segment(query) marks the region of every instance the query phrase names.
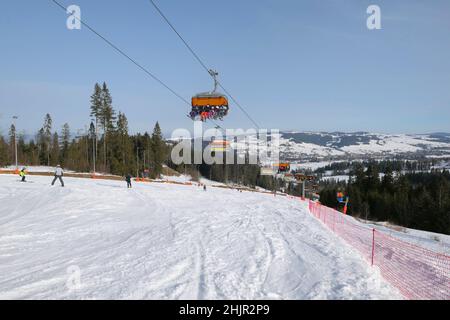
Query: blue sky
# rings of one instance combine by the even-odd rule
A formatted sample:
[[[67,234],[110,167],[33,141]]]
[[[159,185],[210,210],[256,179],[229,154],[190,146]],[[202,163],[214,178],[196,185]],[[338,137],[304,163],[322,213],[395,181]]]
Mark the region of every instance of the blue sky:
[[[231,0],[227,1],[209,0],[156,0],[171,21],[207,64],[220,72],[220,80],[263,128],[306,130],[324,130],[422,133],[450,130],[450,1],[446,0],[347,0]],[[1,47],[0,72],[0,132],[6,135],[13,113],[20,117],[18,129],[33,134],[42,124],[45,113],[50,112],[58,131],[64,122],[69,122],[73,130],[83,128],[89,121],[89,97],[96,82],[106,81],[111,89],[115,108],[128,116],[131,132],[150,130],[158,119],[165,133],[180,127],[191,128],[191,122],[186,116],[188,107],[86,29],[69,31],[66,27],[66,15],[49,0],[1,1],[0,30]],[[81,7],[83,19],[151,71],[188,100],[194,93],[211,90],[211,80],[157,13],[147,0],[119,1],[95,0],[58,0],[65,5],[76,4]],[[379,4],[382,14],[382,30],[369,31],[366,27],[366,10],[369,4]],[[223,123],[224,128],[250,128],[252,124],[238,108],[232,104],[230,115]]]

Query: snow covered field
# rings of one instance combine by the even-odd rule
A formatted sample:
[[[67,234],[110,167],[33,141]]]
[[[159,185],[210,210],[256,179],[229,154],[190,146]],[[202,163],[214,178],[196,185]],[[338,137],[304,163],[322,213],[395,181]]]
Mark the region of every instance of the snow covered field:
[[[0,174],[0,299],[159,299],[367,299],[402,298],[360,256],[357,252],[329,231],[307,211],[307,204],[285,197],[209,187],[205,193],[200,187],[154,183],[134,183],[134,189],[127,190],[123,182],[65,178],[66,187],[50,186],[51,177],[30,176],[31,183],[19,183],[17,176]]]

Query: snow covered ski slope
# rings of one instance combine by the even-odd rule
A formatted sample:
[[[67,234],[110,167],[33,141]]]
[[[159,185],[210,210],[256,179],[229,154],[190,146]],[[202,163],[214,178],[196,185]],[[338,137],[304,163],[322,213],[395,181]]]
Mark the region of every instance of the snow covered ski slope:
[[[194,299],[370,299],[401,298],[398,292],[383,281],[374,269],[370,268],[359,254],[327,229],[307,211],[307,205],[297,200],[271,195],[208,187],[206,193],[200,187],[154,183],[134,183],[133,189],[127,190],[123,182],[65,178],[66,187],[50,186],[51,177],[29,176],[33,183],[20,183],[16,176],[0,174],[0,299]]]

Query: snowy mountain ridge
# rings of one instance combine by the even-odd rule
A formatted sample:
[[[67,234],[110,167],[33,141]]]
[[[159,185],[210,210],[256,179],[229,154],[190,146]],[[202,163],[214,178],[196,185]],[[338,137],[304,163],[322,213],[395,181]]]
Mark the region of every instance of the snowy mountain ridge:
[[[386,134],[363,132],[346,133],[342,132],[313,132],[285,131],[280,133],[280,142],[282,158],[293,160],[309,158],[325,158],[329,157],[338,158],[342,158],[372,156],[398,156],[402,155],[431,156],[450,156],[450,133],[410,134]]]
[[[401,158],[408,159],[424,157],[444,158],[450,158],[450,133],[408,134],[394,134],[359,132],[346,133],[342,132],[281,131],[279,135],[280,151],[280,159],[293,162],[300,161],[315,162],[319,161],[359,159],[372,158]],[[261,151],[267,151],[269,147],[264,140],[259,140],[254,136],[248,136],[246,140],[242,135],[237,137],[242,140],[235,141],[235,136],[227,136],[231,149],[242,150],[249,150],[250,154],[255,153],[257,149]],[[203,147],[206,147],[215,136],[204,136]],[[172,143],[176,143],[179,139],[168,139]],[[267,138],[270,146],[270,133]]]

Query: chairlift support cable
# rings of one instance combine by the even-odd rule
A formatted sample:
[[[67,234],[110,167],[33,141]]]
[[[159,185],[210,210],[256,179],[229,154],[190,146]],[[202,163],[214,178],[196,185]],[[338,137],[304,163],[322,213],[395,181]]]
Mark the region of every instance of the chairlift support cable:
[[[154,80],[164,87],[179,99],[185,103],[186,105],[190,106],[190,103],[168,85],[160,79],[145,67],[130,56],[123,50],[97,31],[92,27],[85,21],[75,16],[73,17],[78,21],[90,31],[106,43],[117,52],[128,60],[149,76]],[[66,12],[67,12],[67,8],[56,0],[51,0],[54,4]],[[216,122],[211,120],[215,125],[220,127]]]
[[[219,86],[231,99],[255,126],[259,130],[259,126],[257,123],[250,115],[241,105],[229,92],[211,73],[212,70],[206,66],[206,65],[199,56],[192,48],[188,43],[181,35],[170,21],[156,4],[153,0],[149,0],[150,2],[163,19],[176,34],[178,37],[199,63],[202,67],[209,75],[213,77],[215,84]]]

